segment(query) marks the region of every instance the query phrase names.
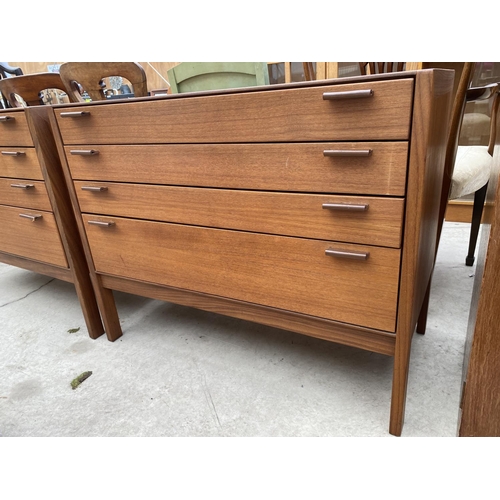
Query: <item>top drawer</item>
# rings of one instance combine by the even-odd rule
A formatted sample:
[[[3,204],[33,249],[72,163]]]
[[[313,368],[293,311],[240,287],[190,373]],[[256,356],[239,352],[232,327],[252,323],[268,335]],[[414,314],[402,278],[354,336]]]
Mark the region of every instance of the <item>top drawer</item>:
[[[408,79],[308,87],[291,89],[266,90],[229,94],[171,96],[156,100],[69,107],[54,109],[65,144],[112,144],[254,142],[341,141],[352,140],[408,140],[409,134],[413,89],[413,79]],[[332,95],[333,99],[324,97]]]
[[[0,146],[33,146],[33,141],[28,126],[24,110],[6,110],[0,112]]]

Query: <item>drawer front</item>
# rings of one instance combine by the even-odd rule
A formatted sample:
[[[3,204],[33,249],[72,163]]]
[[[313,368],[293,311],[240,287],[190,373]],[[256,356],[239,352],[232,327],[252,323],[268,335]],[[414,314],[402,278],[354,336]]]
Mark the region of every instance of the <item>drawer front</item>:
[[[255,144],[116,146],[103,146],[65,147],[66,155],[73,179],[213,187],[265,190],[367,194],[403,196],[405,191],[408,146],[407,142],[369,143]]]
[[[68,265],[54,217],[52,213],[40,211],[36,211],[12,207],[0,206],[0,251],[67,268]],[[36,218],[34,220],[20,216],[22,215]]]
[[[212,227],[291,236],[395,247],[400,247],[404,201],[396,198],[359,197],[289,193],[278,193],[200,188],[196,188],[76,181],[75,185],[82,212]]]
[[[400,250],[376,247],[367,247],[314,240],[240,232],[118,218],[97,217],[84,214],[84,221],[95,267],[98,272],[181,288],[231,298],[344,322],[393,332],[395,327],[400,255]],[[329,249],[353,252],[370,252],[367,260],[358,260],[324,254]],[[90,224],[97,221],[103,224],[114,223],[108,226]]]
[[[65,144],[199,143],[270,142],[372,140],[408,140],[409,134],[413,87],[413,78],[397,80],[321,86],[281,90],[273,89],[241,93],[197,96],[180,95],[151,101],[114,103],[54,109]],[[326,100],[323,95],[345,93],[372,91],[371,97]],[[74,114],[80,112],[88,113],[80,116]]]
[[[16,111],[12,110],[6,111],[0,111],[0,146],[33,146],[33,141],[28,126],[24,110]]]
[[[50,211],[52,210],[51,204],[46,189],[45,183],[40,181],[28,181],[21,179],[12,179],[0,178],[0,203],[5,205]]]
[[[5,177],[19,178],[28,179],[43,180],[43,176],[34,147],[29,148],[5,146],[0,146],[0,176]]]

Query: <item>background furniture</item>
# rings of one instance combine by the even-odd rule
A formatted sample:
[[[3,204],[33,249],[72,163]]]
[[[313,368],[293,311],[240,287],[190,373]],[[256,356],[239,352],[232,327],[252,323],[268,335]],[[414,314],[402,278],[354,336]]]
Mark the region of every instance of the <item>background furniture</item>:
[[[66,94],[66,88],[58,73],[41,73],[18,76],[0,80],[0,91],[6,100],[7,99],[11,107],[17,107],[34,106],[43,104],[43,91],[50,89],[58,89]],[[22,101],[19,101],[16,96],[21,97]],[[74,99],[72,102],[76,102]]]
[[[109,341],[123,335],[111,290],[119,290],[188,305],[394,356],[390,433],[401,434],[412,336],[433,266],[453,73],[448,71],[422,71],[274,87],[270,86],[192,94],[160,96],[117,104],[101,102],[43,109],[52,125],[77,217]]]
[[[481,235],[472,296],[463,368],[461,408],[459,415],[459,425],[458,434],[462,437],[473,437],[500,436],[500,309],[497,304],[500,293],[500,185],[499,181],[500,167],[500,116],[496,114],[496,133],[491,176],[488,186],[487,198],[493,203],[492,217],[486,217]]]
[[[22,75],[24,73],[20,67],[14,67],[10,65],[6,62],[0,62],[0,79],[9,78],[9,77]],[[7,100],[3,98],[3,97],[0,91],[0,109],[6,109],[11,107]]]
[[[133,96],[139,97],[148,95],[146,73],[140,64],[133,62],[65,62],[60,67],[60,75],[68,93],[72,97],[72,101],[80,102],[84,102],[83,92],[87,93],[92,101],[106,99],[105,91],[106,87],[104,79],[112,77],[122,77],[127,79],[132,86]]]
[[[90,337],[96,338],[104,332],[86,261],[61,167],[61,163],[56,151],[52,132],[47,121],[42,118],[38,110],[51,106],[35,106],[28,115],[25,108],[16,108],[0,111],[0,261],[15,266],[74,283],[78,295]],[[23,82],[23,92],[28,76],[18,76],[0,81],[0,84]],[[17,94],[22,91],[13,87]]]
[[[269,74],[266,62],[183,62],[168,70],[168,77],[171,93],[181,93],[205,90],[225,89],[243,87],[249,87],[259,85],[269,85]]]
[[[448,182],[445,188],[448,192],[442,192],[446,202],[474,193],[474,205],[471,222],[471,230],[469,240],[469,250],[465,261],[467,266],[472,266],[474,262],[474,254],[482,215],[487,184],[490,175],[492,146],[494,139],[494,130],[490,131],[489,137],[491,138],[489,146],[473,145],[459,145],[460,135],[463,127],[469,135],[472,130],[484,128],[485,123],[490,130],[490,123],[494,124],[495,120],[482,113],[472,113],[464,114],[467,103],[476,102],[489,99],[496,94],[497,84],[479,88],[470,88],[475,69],[475,63],[460,63],[459,67],[452,65],[457,70],[454,89],[454,119],[450,122],[446,166]],[[360,74],[376,74],[403,70],[407,63],[373,62],[359,62]],[[441,227],[444,220],[447,205],[443,205]],[[492,117],[498,107],[496,102],[493,106]],[[429,67],[433,67],[434,63],[424,63]],[[437,66],[446,66],[437,62]]]
[[[452,200],[472,194],[474,195],[474,201],[468,252],[466,259],[466,266],[472,266],[475,259],[474,255],[484,207],[487,186],[490,176],[495,135],[496,115],[498,111],[498,84],[491,84],[486,87],[478,88],[468,88],[466,96],[466,102],[477,102],[481,100],[492,101],[491,117],[480,113],[464,115],[469,131],[475,123],[484,121],[483,117],[488,118],[489,138],[489,146],[475,145],[458,145],[455,160],[448,199]]]
[[[18,76],[23,75],[23,70],[19,67],[14,67],[10,65],[6,62],[0,62],[0,79],[8,78],[14,76]]]

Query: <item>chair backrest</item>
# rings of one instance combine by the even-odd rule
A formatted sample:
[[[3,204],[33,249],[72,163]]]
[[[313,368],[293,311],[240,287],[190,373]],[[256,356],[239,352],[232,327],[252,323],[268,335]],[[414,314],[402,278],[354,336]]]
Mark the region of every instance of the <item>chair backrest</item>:
[[[269,76],[267,62],[184,62],[168,70],[168,76],[171,93],[181,93],[205,90],[227,89],[232,88],[257,86],[260,85],[269,85]]]
[[[86,92],[92,101],[105,99],[105,86],[103,82],[105,78],[116,77],[122,77],[127,79],[133,87],[132,91],[135,97],[140,97],[148,95],[146,73],[141,65],[135,62],[66,62],[61,65],[59,70],[61,78],[69,95],[77,102],[83,102],[82,90]]]
[[[358,62],[359,66],[361,75],[373,74],[388,73],[399,71],[404,71],[406,64],[405,62]]]
[[[23,70],[19,67],[15,67],[11,66],[6,62],[0,62],[0,79],[7,78],[11,76],[18,76],[23,75]]]
[[[37,73],[6,78],[0,80],[0,91],[2,95],[9,103],[13,107],[23,107],[23,103],[16,99],[16,95],[22,98],[22,99],[27,106],[33,106],[43,104],[42,95],[43,91],[49,89],[57,89],[66,93],[66,89],[58,73],[49,73]]]

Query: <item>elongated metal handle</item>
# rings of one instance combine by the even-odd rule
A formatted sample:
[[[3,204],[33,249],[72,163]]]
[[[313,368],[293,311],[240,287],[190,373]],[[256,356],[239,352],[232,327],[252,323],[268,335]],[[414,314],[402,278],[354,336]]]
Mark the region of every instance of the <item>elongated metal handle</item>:
[[[105,227],[109,227],[115,224],[113,223],[115,222],[106,222],[100,221],[90,220],[89,219],[88,224],[101,226]]]
[[[18,215],[20,216],[20,217],[29,219],[33,222],[38,221],[36,220],[42,219],[43,216],[38,214],[37,215],[25,214],[22,213]]]
[[[89,150],[70,150],[70,154],[73,155],[89,156],[94,155],[98,155],[100,151],[91,149]]]
[[[345,150],[324,150],[322,154],[326,157],[369,157],[372,153],[372,149]]]
[[[25,155],[25,152],[21,151],[1,151],[1,154],[7,156],[20,156]]]
[[[89,116],[91,112],[87,111],[77,111],[75,112],[61,112],[60,115],[61,118],[76,118],[80,117]]]
[[[323,100],[340,100],[360,98],[365,98],[374,96],[374,91],[371,89],[367,89],[365,90],[342,91],[336,92],[327,92],[323,93]]]
[[[98,192],[107,191],[108,188],[106,187],[102,187],[86,186],[82,186],[81,189],[85,191],[89,191]]]
[[[32,184],[11,184],[11,187],[16,188],[25,189],[29,189],[34,187],[34,185]]]
[[[325,250],[325,254],[331,256],[350,259],[359,260],[367,260],[369,256],[369,252],[353,252],[331,249],[333,248],[329,248]]]
[[[3,115],[1,116],[0,117],[0,122],[6,122],[10,120],[14,120],[15,118],[11,116],[7,115]]]
[[[322,204],[322,209],[338,210],[342,211],[361,212],[367,211],[369,207],[369,204],[361,204],[339,203],[326,203]]]

